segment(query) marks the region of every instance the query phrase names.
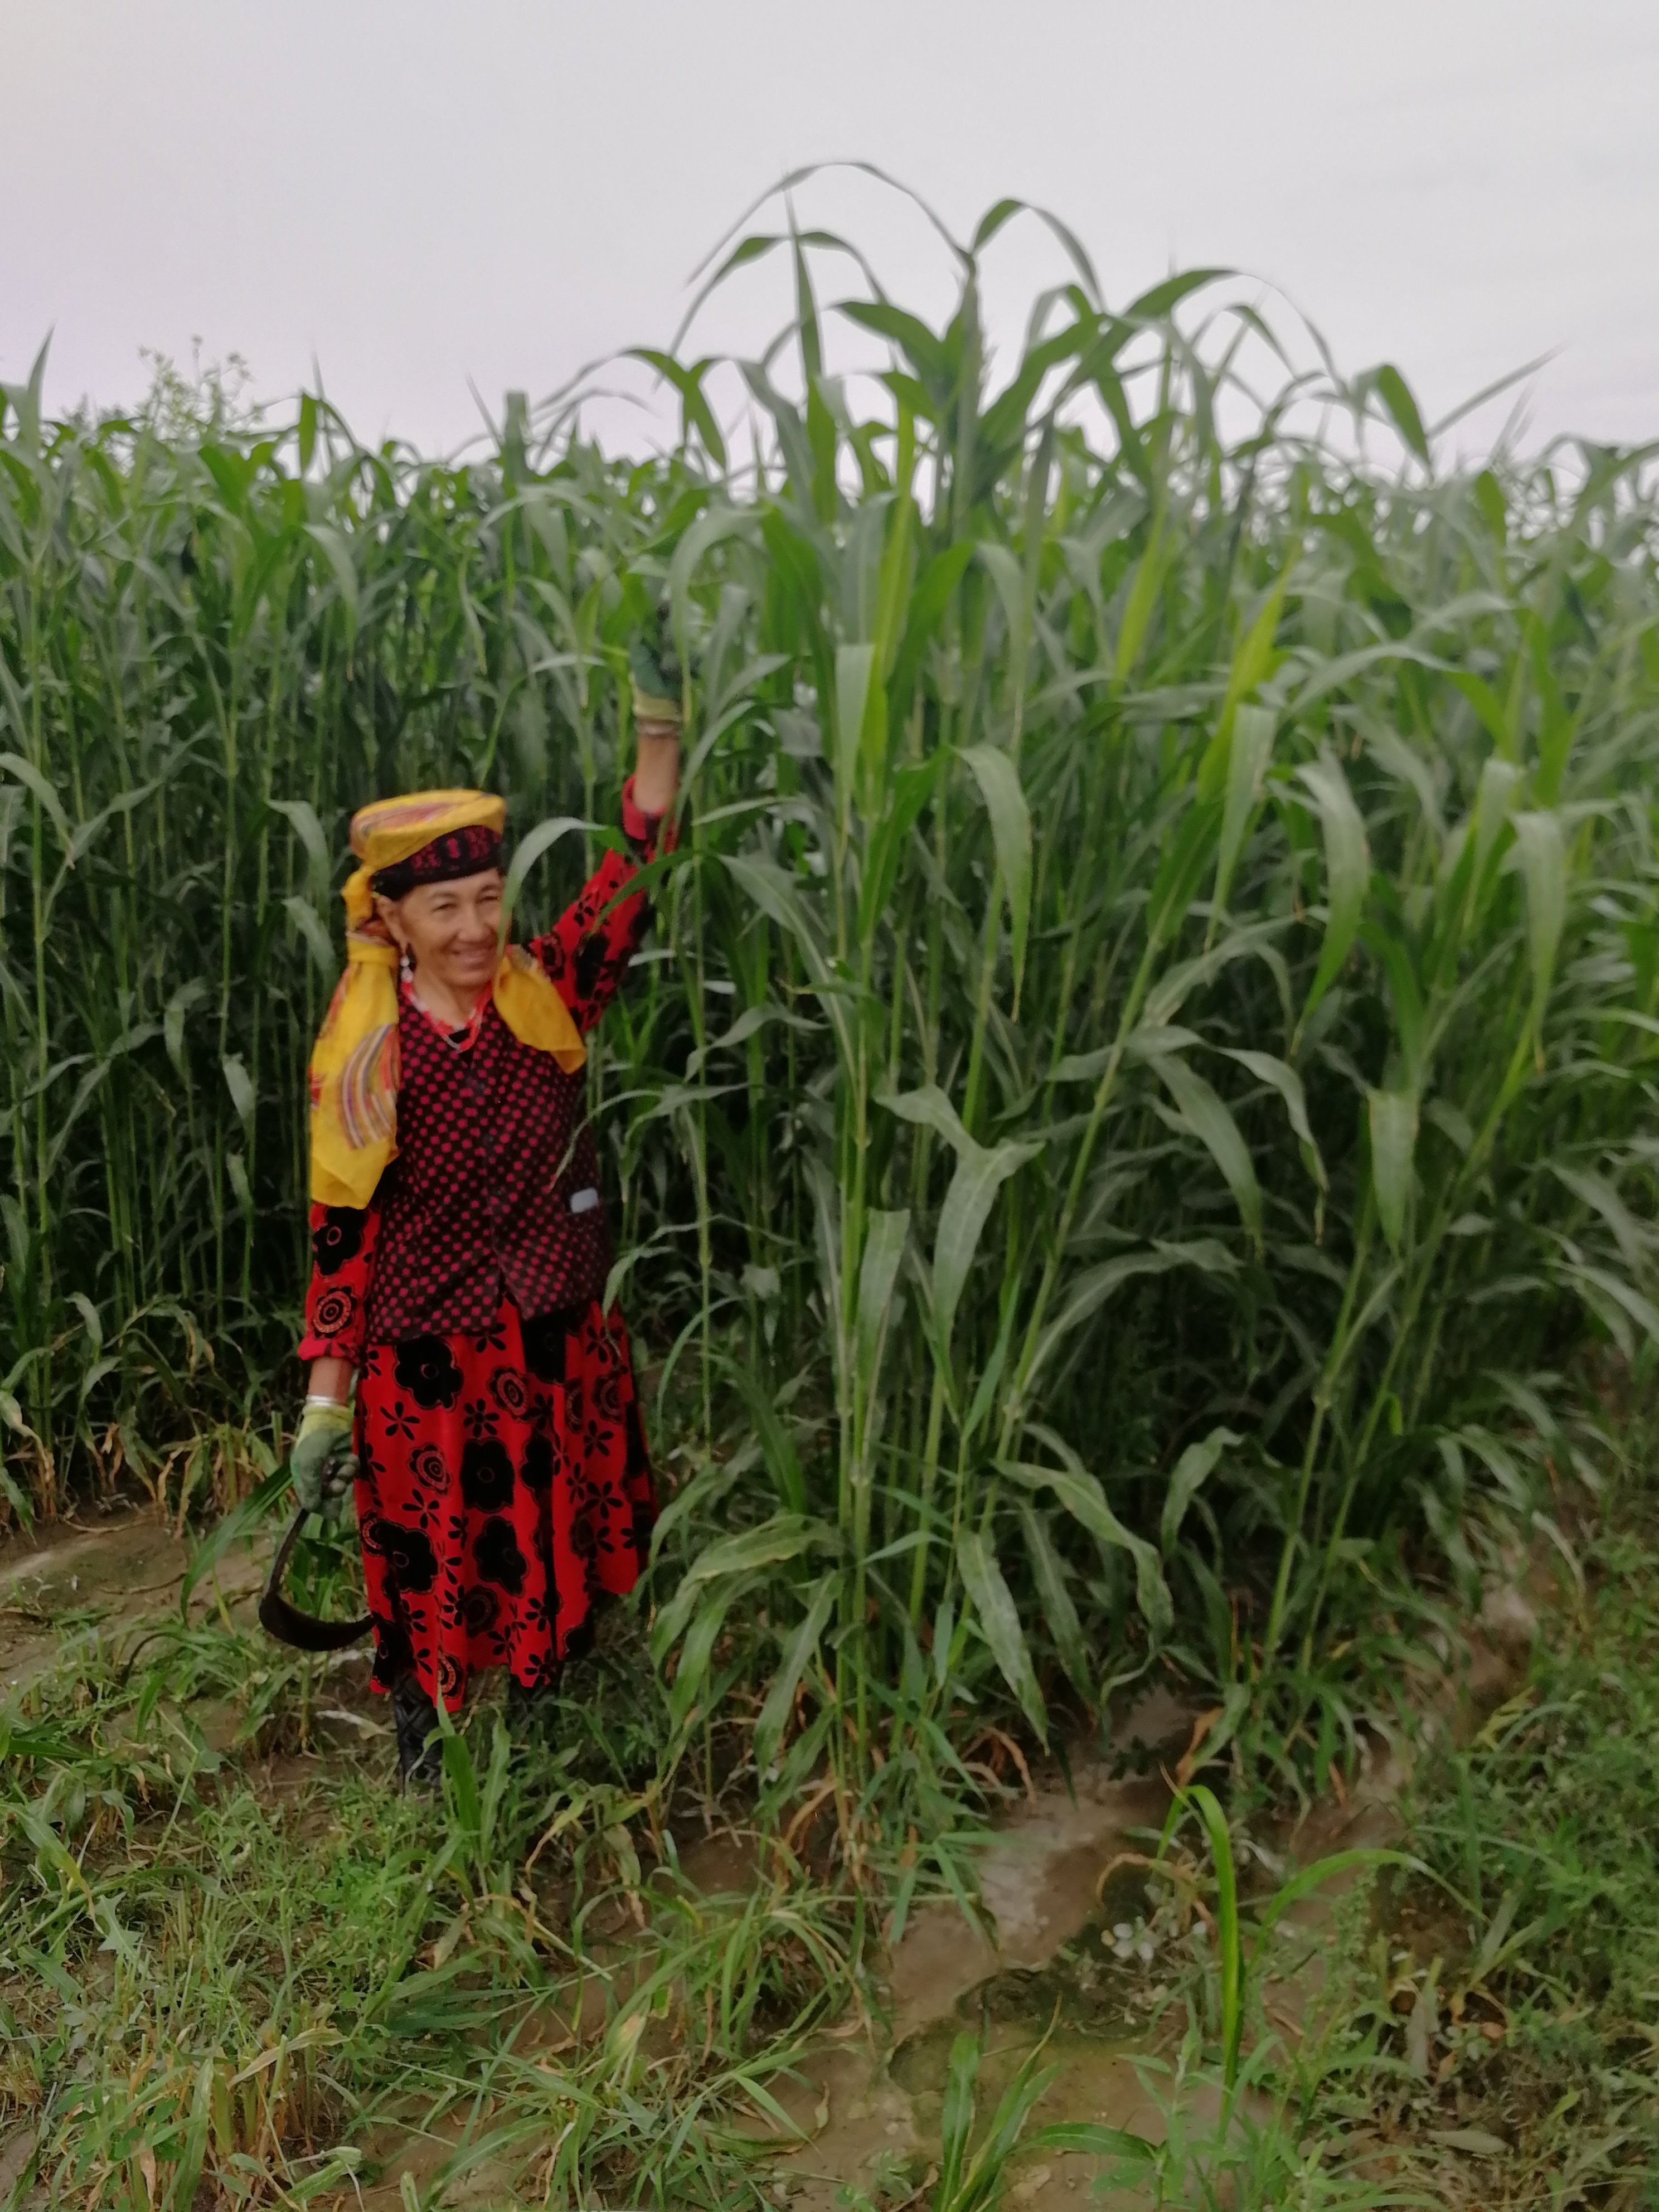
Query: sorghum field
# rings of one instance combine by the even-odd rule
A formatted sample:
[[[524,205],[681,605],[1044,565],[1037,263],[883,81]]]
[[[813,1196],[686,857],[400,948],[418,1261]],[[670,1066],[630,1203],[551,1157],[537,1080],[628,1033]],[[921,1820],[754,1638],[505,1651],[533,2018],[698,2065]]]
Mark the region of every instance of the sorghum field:
[[[1649,457],[1583,446],[1455,465],[1395,368],[1291,378],[1259,314],[1202,272],[1108,307],[1079,249],[1013,358],[988,352],[979,261],[1018,209],[1006,203],[951,254],[959,296],[942,330],[905,313],[819,235],[749,235],[724,264],[793,269],[793,317],[764,362],[644,356],[678,397],[678,445],[629,459],[587,441],[578,409],[508,401],[493,450],[459,462],[362,447],[325,401],[246,420],[204,392],[100,422],[43,419],[38,374],[0,412],[0,1180],[4,1510],[47,1541],[54,1517],[122,1495],[207,1538],[185,1593],[143,1626],[75,1616],[52,1666],[0,1707],[0,2128],[17,2127],[19,2202],[146,2206],[322,2201],[372,2178],[387,2112],[470,2111],[534,2203],[751,2204],[775,2186],[747,2135],[821,2023],[879,2010],[882,1949],[931,1899],[972,1896],[976,1837],[1006,1784],[1092,1740],[1153,1683],[1208,1715],[1183,1845],[1236,1936],[1232,1858],[1252,1818],[1353,1781],[1432,1621],[1470,1614],[1522,1555],[1560,1568],[1555,1664],[1589,1622],[1611,1498],[1627,1499],[1652,1352],[1658,1058],[1659,512]],[[665,1505],[651,1586],[526,1769],[482,1710],[453,1742],[441,1810],[390,1796],[384,1748],[319,1753],[319,1662],[280,1659],[212,1577],[279,1504],[304,1264],[304,1062],[337,970],[347,816],[368,798],[425,783],[483,783],[507,798],[518,927],[556,912],[610,836],[629,754],[626,647],[665,594],[690,670],[683,839],[657,884],[657,929],[589,1065],[627,1309],[646,1377]],[[1469,2184],[1471,2203],[1636,2203],[1657,2132],[1639,2007],[1580,2065],[1587,2179]],[[1440,2203],[1431,2178],[1318,2163],[1331,2112],[1313,2087],[1274,2107],[1280,2166],[1239,2166],[1223,2129],[1157,2202]],[[1579,2019],[1525,1929],[1549,1909],[1423,1843],[1468,1954],[1522,2008]],[[1238,1958],[1181,1983],[1193,2065],[1272,2064]],[[761,1836],[765,1880],[716,1911],[676,1872],[677,1806]],[[990,2205],[1035,2090],[1022,2075],[981,2162],[946,2148],[884,2201]],[[550,2033],[575,1960],[620,1956],[599,1905],[621,1899],[639,1954],[587,2032]],[[350,1546],[320,1540],[307,1571],[346,1605]],[[228,1751],[190,1717],[205,1696],[241,1717]],[[1365,2063],[1411,2070],[1384,2019]],[[272,1747],[313,1778],[272,1795]]]

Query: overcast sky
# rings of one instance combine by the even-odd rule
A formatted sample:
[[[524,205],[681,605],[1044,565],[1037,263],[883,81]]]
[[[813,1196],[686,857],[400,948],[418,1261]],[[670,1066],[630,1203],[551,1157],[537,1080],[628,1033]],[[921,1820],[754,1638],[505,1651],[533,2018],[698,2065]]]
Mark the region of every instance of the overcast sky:
[[[1432,416],[1535,355],[1555,356],[1528,386],[1531,442],[1561,430],[1631,442],[1659,433],[1659,15],[1655,0],[0,0],[0,378],[19,379],[51,330],[50,400],[130,401],[148,380],[137,349],[245,354],[264,392],[289,393],[317,364],[358,433],[450,447],[477,428],[472,384],[493,407],[509,386],[544,394],[592,356],[672,337],[692,269],[749,202],[791,166],[842,155],[879,161],[922,192],[960,234],[1005,193],[1048,204],[1092,252],[1109,300],[1121,302],[1174,267],[1220,262],[1251,271],[1313,319],[1347,368],[1396,362]],[[947,275],[922,226],[865,182],[842,177],[801,195],[802,218],[853,231],[899,298],[937,312]],[[1034,225],[999,244],[994,279],[1006,311],[1064,272]],[[750,343],[782,301],[764,270],[709,318],[703,348]]]

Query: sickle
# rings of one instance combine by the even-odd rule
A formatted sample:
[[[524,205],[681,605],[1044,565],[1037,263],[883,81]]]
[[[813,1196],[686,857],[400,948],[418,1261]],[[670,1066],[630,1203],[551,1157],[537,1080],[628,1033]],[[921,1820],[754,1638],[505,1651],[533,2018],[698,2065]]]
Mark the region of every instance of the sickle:
[[[308,1509],[301,1508],[294,1516],[275,1554],[258,1609],[260,1623],[275,1639],[302,1651],[322,1652],[342,1649],[362,1638],[373,1627],[372,1619],[367,1615],[355,1620],[325,1621],[299,1611],[283,1595],[281,1584],[289,1558],[303,1526],[310,1516]]]

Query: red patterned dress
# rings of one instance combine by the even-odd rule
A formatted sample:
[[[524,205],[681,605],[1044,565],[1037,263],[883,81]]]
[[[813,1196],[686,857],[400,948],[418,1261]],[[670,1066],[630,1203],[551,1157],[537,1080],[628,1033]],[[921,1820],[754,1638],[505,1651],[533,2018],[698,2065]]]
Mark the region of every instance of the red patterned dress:
[[[356,1366],[357,1510],[380,1689],[412,1671],[426,1695],[458,1707],[472,1668],[503,1665],[530,1689],[591,1644],[595,1604],[633,1588],[645,1559],[653,1517],[653,1488],[623,1321],[601,1304],[612,1256],[598,1188],[597,1154],[582,1109],[582,1079],[514,1037],[488,998],[465,1030],[447,1030],[404,983],[399,1017],[398,1149],[368,1208],[312,1207],[313,1267],[300,1358],[340,1358]],[[653,852],[656,824],[634,807],[630,787],[623,795],[626,853],[611,853],[554,929],[531,946],[585,1034],[614,995],[650,917],[645,895],[616,896]]]

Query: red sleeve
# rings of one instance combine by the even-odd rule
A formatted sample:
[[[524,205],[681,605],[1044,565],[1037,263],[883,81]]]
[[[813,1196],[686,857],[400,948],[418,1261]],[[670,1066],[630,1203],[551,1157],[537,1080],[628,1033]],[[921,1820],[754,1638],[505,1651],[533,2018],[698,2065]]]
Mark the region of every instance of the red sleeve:
[[[664,833],[661,817],[646,816],[635,804],[631,776],[623,791],[622,823],[627,850],[608,853],[580,895],[550,931],[529,947],[555,984],[582,1032],[592,1030],[615,994],[650,921],[649,899],[641,892],[606,905],[642,866],[674,847],[672,830]]]
[[[375,1205],[362,1210],[313,1204],[309,1211],[313,1262],[306,1302],[306,1332],[297,1351],[301,1362],[334,1357],[361,1366],[365,1340],[365,1316],[380,1218]]]

